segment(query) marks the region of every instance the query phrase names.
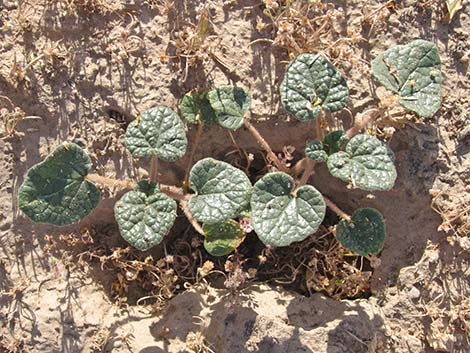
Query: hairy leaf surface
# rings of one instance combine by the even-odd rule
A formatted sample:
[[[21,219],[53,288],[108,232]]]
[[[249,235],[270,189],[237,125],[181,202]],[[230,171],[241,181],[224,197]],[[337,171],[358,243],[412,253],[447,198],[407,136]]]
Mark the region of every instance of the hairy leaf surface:
[[[166,161],[175,161],[182,157],[185,153],[187,145],[187,140],[183,124],[177,114],[171,109],[167,107],[155,107],[144,112],[141,117],[130,123],[125,134],[125,144],[133,156],[138,157],[150,157],[153,155],[157,155],[159,159]]]
[[[388,146],[374,136],[364,134],[360,134],[353,137],[346,146],[345,151],[340,151],[329,156],[327,165],[332,175],[346,182],[351,183],[352,187],[357,187],[366,190],[390,190],[394,185],[397,175],[394,163],[394,158],[393,153]]]
[[[19,190],[19,208],[30,218],[35,222],[51,223],[57,225],[71,224],[80,220],[90,213],[98,205],[100,193],[94,184],[84,179],[91,169],[91,161],[88,155],[76,144],[64,142],[55,149],[45,160],[34,166],[29,170],[25,180]]]
[[[241,243],[244,237],[244,233],[240,226],[240,224],[234,220],[230,219],[222,223],[210,224],[204,224],[203,229],[205,234],[204,245],[205,248],[208,253],[214,256],[223,256],[227,255],[236,249]]]
[[[251,184],[245,173],[227,163],[210,158],[205,158],[195,164],[191,170],[189,180],[190,188],[196,192],[189,201],[189,209],[196,219],[201,222],[211,224],[223,222],[228,219],[237,217],[248,205],[251,191]]]
[[[144,251],[160,243],[165,235],[169,232],[175,220],[177,206],[174,200],[159,191],[159,185],[155,183],[144,180],[139,182],[135,190],[127,192],[115,205],[115,217],[118,224],[122,236],[126,241],[139,250]]]
[[[322,110],[329,112],[335,112],[340,110],[345,107],[349,95],[349,91],[345,80],[342,76],[327,59],[318,54],[301,54],[293,61],[288,66],[283,80],[280,87],[280,92],[281,100],[286,110],[292,114],[301,121],[312,120],[316,118]]]
[[[243,120],[245,115],[249,109],[251,104],[251,98],[248,92],[239,87],[231,86],[223,86],[208,92],[208,99],[214,111],[218,121],[221,126],[232,130],[236,130],[243,125]]]
[[[267,174],[258,181],[254,186],[251,202],[252,214],[252,224],[259,238],[267,245],[278,246],[287,246],[294,242],[302,241],[317,230],[325,215],[326,206],[322,196],[312,185],[306,185],[299,187],[294,196],[295,183],[292,177],[282,172],[275,172]]]
[[[402,98],[399,104],[423,117],[428,117],[433,115],[441,106],[441,63],[437,46],[432,42],[419,39],[411,42],[405,45],[398,45],[384,52],[372,61],[372,70],[373,74],[381,84],[391,91],[398,94]]]
[[[380,212],[372,208],[363,208],[355,211],[351,221],[341,220],[336,227],[336,238],[343,246],[362,256],[367,256],[372,254],[376,254],[380,252],[384,244],[386,234],[384,221]]]
[[[320,162],[326,162],[328,158],[328,154],[325,152],[324,147],[322,142],[317,140],[312,140],[314,141],[308,141],[306,145],[305,154],[307,157],[315,161]]]
[[[193,124],[197,124],[202,122],[206,125],[210,126],[215,123],[217,119],[214,111],[207,97],[209,91],[203,90],[194,90],[187,93],[183,98],[180,105],[180,110],[182,115],[189,123]]]

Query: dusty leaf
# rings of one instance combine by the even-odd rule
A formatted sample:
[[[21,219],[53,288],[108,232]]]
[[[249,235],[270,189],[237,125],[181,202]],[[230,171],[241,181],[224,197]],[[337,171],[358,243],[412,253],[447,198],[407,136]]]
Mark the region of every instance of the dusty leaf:
[[[417,113],[419,116],[426,117],[432,116],[441,106],[441,63],[437,46],[432,42],[418,39],[405,45],[398,45],[377,56],[372,62],[372,70],[373,74],[376,78],[384,87],[400,96],[400,104],[406,108]]]
[[[201,122],[209,126],[213,124],[217,119],[214,111],[209,101],[207,96],[209,91],[205,90],[193,90],[193,91],[186,93],[182,100],[180,104],[180,108],[181,114],[186,120],[188,122],[192,124],[197,124]]]
[[[336,228],[336,238],[344,247],[362,256],[366,256],[379,253],[383,247],[386,235],[385,224],[381,213],[375,209],[371,208],[363,208],[355,211],[352,216],[350,221],[344,219],[339,222]]]
[[[237,248],[243,240],[244,236],[244,233],[239,223],[231,219],[221,223],[211,224],[204,224],[203,229],[205,234],[204,245],[205,248],[208,253],[214,256],[226,256]]]
[[[139,182],[136,189],[128,192],[115,204],[115,217],[119,227],[121,235],[126,241],[139,250],[144,251],[160,243],[173,225],[176,218],[176,202],[166,195],[160,192],[158,184],[144,180]]]
[[[206,158],[196,163],[192,168],[190,172],[189,183],[190,188],[196,192],[189,200],[189,208],[194,217],[201,222],[211,224],[223,222],[228,219],[237,217],[241,212],[247,208],[252,186],[248,178],[244,172],[227,163],[210,158]]]
[[[462,0],[446,0],[446,4],[449,14],[449,23],[450,23],[457,12],[462,9]]]
[[[223,86],[208,92],[208,99],[215,113],[216,118],[221,126],[232,130],[236,130],[243,125],[243,120],[245,115],[249,109],[251,104],[251,98],[248,92],[239,87],[231,86]]]
[[[287,246],[294,242],[302,241],[317,230],[324,218],[326,207],[322,196],[312,185],[306,185],[299,187],[294,196],[295,183],[292,177],[282,172],[276,172],[267,174],[258,181],[254,186],[251,202],[252,214],[252,225],[258,236],[265,244],[279,247],[283,246]]]
[[[345,107],[348,99],[349,93],[348,87],[344,78],[327,59],[318,54],[301,54],[293,61],[288,66],[283,80],[280,86],[280,94],[281,100],[286,110],[292,114],[299,120],[303,121],[315,119],[322,110],[329,112],[335,112],[340,110]]]
[[[353,137],[347,144],[344,151],[337,152],[329,156],[327,163],[328,169],[332,175],[346,182],[350,183],[353,187],[357,187],[366,190],[390,190],[394,185],[397,175],[394,163],[394,158],[393,153],[387,145],[374,136],[365,134],[360,134]]]
[[[48,223],[58,225],[65,225],[79,221],[91,212],[98,204],[100,197],[100,193],[94,184],[85,179],[91,169],[91,161],[88,155],[76,144],[65,142],[60,145],[40,163],[34,166],[29,170],[25,180],[19,190],[19,208],[30,218],[35,222]]]
[[[150,157],[153,155],[157,155],[159,159],[166,161],[176,161],[185,154],[187,145],[187,140],[183,124],[181,120],[175,112],[170,108],[161,106],[150,109],[146,111],[138,118],[129,124],[125,136],[125,144],[133,156],[138,157]]]

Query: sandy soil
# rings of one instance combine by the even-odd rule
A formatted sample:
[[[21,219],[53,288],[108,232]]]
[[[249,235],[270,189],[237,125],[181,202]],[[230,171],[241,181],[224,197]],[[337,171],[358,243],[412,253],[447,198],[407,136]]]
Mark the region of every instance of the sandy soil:
[[[208,276],[186,291],[181,287],[161,296],[165,299],[179,292],[163,309],[137,299],[149,295],[143,288],[123,279],[120,270],[96,259],[79,262],[77,255],[91,244],[73,240],[85,225],[93,234],[93,246],[105,247],[113,264],[113,249],[125,246],[113,223],[113,205],[123,191],[105,191],[98,209],[80,224],[62,228],[33,224],[17,208],[16,195],[27,171],[64,140],[75,140],[89,149],[96,172],[111,177],[137,178],[146,174],[144,161],[132,161],[123,144],[124,126],[135,115],[157,104],[176,108],[183,94],[195,87],[237,83],[253,93],[252,117],[260,131],[278,152],[289,145],[301,153],[306,139],[312,137],[312,125],[292,121],[279,104],[278,86],[290,53],[266,40],[276,37],[271,28],[259,29],[258,17],[268,24],[261,0],[215,1],[210,5],[211,31],[209,40],[222,64],[202,51],[201,60],[187,70],[184,61],[174,57],[179,53],[177,35],[197,22],[197,2],[176,0],[170,9],[165,1],[114,0],[108,8],[106,1],[19,1],[0,1],[0,107],[4,123],[0,145],[0,352],[312,352],[470,352],[470,312],[470,207],[470,145],[469,114],[470,2],[465,1],[449,25],[443,1],[395,0],[396,10],[385,8],[386,1],[331,1],[337,16],[318,46],[345,75],[352,94],[348,108],[354,115],[377,103],[371,95],[372,83],[368,62],[380,51],[419,37],[436,42],[440,50],[444,79],[442,108],[433,118],[423,120],[407,114],[393,124],[398,129],[389,142],[397,159],[398,179],[393,191],[374,194],[348,189],[327,177],[327,171],[320,166],[312,183],[347,211],[366,205],[379,208],[386,218],[388,238],[380,257],[381,265],[373,271],[361,300],[329,299],[325,292],[306,297],[305,282],[287,289],[244,279],[243,290],[224,289],[223,280]],[[225,130],[214,128],[207,131],[195,158],[210,156],[230,160],[238,148],[254,153],[259,147],[243,128],[233,133],[236,146]],[[161,163],[161,182],[179,184],[184,174],[185,159],[173,165]],[[164,246],[187,236],[187,223],[178,222]],[[331,48],[337,38],[350,37],[355,32],[366,39],[352,43]],[[168,251],[162,245],[145,254],[157,261]],[[340,112],[331,122],[350,126],[349,113]],[[43,57],[23,69],[42,53]],[[195,134],[189,127],[189,139]]]

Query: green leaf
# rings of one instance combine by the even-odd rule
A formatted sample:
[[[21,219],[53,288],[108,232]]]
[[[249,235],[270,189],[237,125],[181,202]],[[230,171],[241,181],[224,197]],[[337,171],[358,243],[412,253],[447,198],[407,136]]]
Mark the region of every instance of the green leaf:
[[[215,112],[218,121],[221,126],[232,130],[236,130],[243,125],[243,120],[245,115],[249,109],[251,104],[251,98],[248,92],[239,87],[231,86],[223,86],[213,90],[208,93],[208,98],[211,105]]]
[[[189,185],[196,193],[189,201],[189,208],[194,217],[200,222],[212,224],[226,221],[228,219],[237,217],[248,205],[251,191],[251,184],[245,173],[227,163],[210,158],[206,158],[196,163],[192,168],[189,177]]]
[[[350,138],[346,135],[345,131],[339,130],[331,132],[327,135],[326,135],[323,141],[323,146],[327,154],[330,155],[339,151],[344,150],[344,149],[346,145]]]
[[[60,225],[65,225],[79,221],[91,212],[98,204],[100,197],[100,193],[94,184],[85,179],[91,168],[91,161],[88,155],[76,144],[65,142],[60,145],[40,163],[34,166],[29,170],[25,180],[19,190],[19,207],[32,221]]]
[[[383,247],[386,233],[384,221],[380,212],[372,208],[363,208],[355,211],[352,217],[351,221],[341,220],[336,227],[336,238],[344,247],[362,256],[366,256],[379,253]]]
[[[139,250],[144,251],[160,243],[165,235],[169,232],[175,220],[177,206],[174,200],[159,191],[159,185],[146,180],[141,180],[135,190],[127,192],[115,205],[115,217],[119,227],[122,236],[126,241]]]
[[[236,249],[241,243],[244,237],[244,233],[239,223],[231,219],[222,223],[212,224],[204,224],[203,229],[206,236],[204,240],[204,247],[208,253],[214,256],[223,256],[227,255]]]
[[[419,116],[426,117],[432,116],[441,106],[441,63],[437,46],[431,42],[423,40],[415,40],[406,45],[398,45],[384,52],[372,61],[372,72],[379,82],[389,90],[397,94],[401,97],[400,104],[406,108],[417,113]]]
[[[349,91],[345,80],[329,61],[319,54],[301,54],[293,61],[288,66],[283,80],[280,87],[280,94],[281,100],[286,110],[292,114],[299,120],[303,121],[315,119],[323,109],[328,112],[335,112],[340,110],[345,107],[349,95]]]
[[[305,153],[307,157],[315,161],[320,162],[326,162],[328,158],[328,155],[323,148],[324,147],[322,142],[317,140],[312,140],[314,141],[308,141],[306,146]]]
[[[125,144],[133,156],[138,157],[150,157],[153,155],[157,155],[159,159],[166,161],[175,161],[182,157],[185,153],[187,145],[187,141],[183,124],[177,114],[171,109],[167,107],[155,107],[144,112],[141,117],[130,123],[125,134]]]
[[[209,101],[207,96],[209,91],[206,90],[193,90],[187,93],[183,98],[180,104],[180,110],[182,115],[189,123],[193,124],[197,124],[202,122],[206,125],[211,126],[217,119],[214,111]]]
[[[346,146],[345,151],[340,151],[329,156],[327,165],[332,175],[346,182],[351,183],[352,187],[357,187],[366,190],[390,190],[394,185],[397,175],[394,163],[394,158],[393,153],[388,146],[374,136],[364,134],[360,134],[353,137]]]
[[[306,185],[299,187],[294,196],[295,183],[292,177],[282,172],[267,173],[254,186],[251,202],[252,212],[252,224],[254,229],[261,240],[267,245],[278,246],[287,246],[294,242],[302,241],[310,235],[317,231],[325,215],[326,206],[322,196],[312,185]]]

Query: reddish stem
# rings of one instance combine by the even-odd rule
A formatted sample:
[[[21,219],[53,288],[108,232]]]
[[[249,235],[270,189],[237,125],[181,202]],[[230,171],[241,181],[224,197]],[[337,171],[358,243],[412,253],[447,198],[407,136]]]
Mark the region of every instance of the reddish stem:
[[[323,196],[326,206],[329,208],[339,216],[339,217],[344,219],[348,221],[351,221],[351,216],[350,216],[339,208],[335,203],[325,196]]]
[[[364,128],[370,123],[380,116],[381,112],[380,110],[376,108],[372,108],[361,114],[361,117],[365,115],[367,115],[363,118],[362,118],[360,122],[353,124],[355,125],[346,131],[346,135],[350,138],[357,134],[358,132]]]

